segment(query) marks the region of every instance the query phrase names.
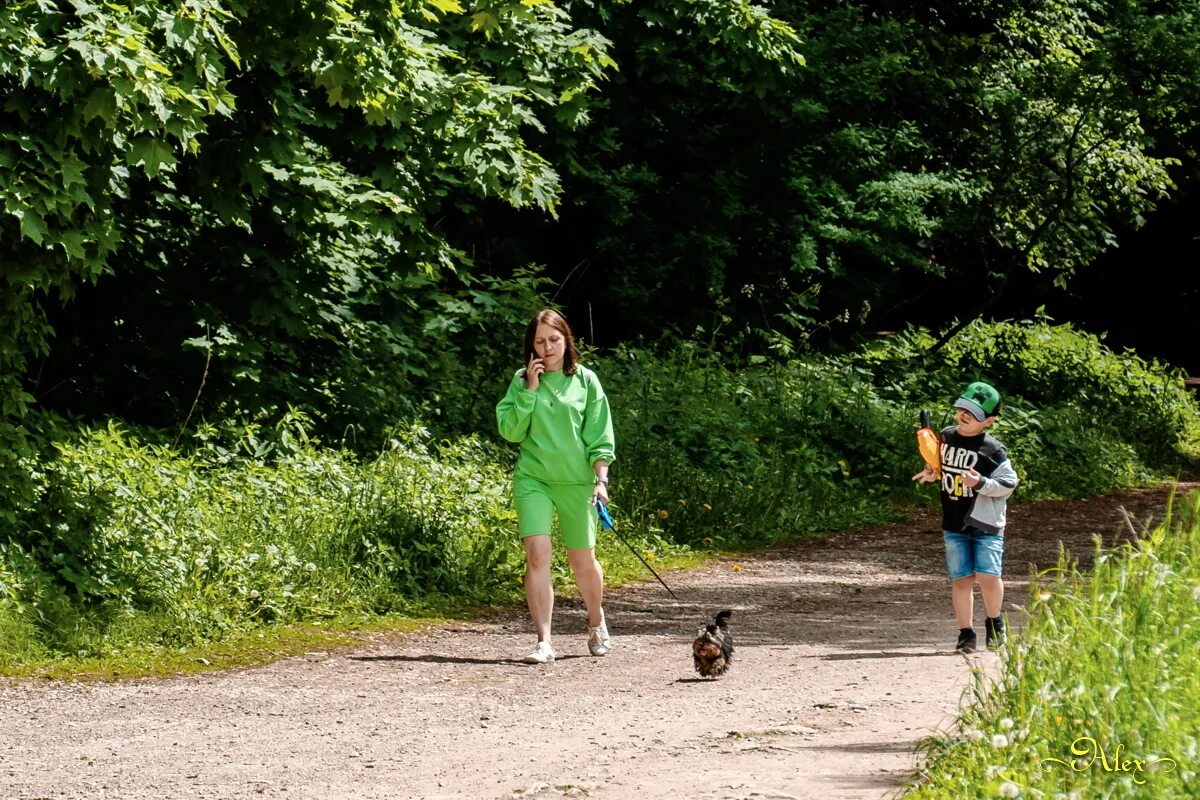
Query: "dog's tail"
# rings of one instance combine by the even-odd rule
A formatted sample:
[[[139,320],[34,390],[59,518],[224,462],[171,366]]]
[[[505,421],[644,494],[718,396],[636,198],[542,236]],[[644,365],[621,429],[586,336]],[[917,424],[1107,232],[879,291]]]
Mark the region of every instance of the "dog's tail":
[[[723,610],[716,615],[715,620],[715,624],[722,629],[727,629],[727,623],[732,614],[732,610]]]

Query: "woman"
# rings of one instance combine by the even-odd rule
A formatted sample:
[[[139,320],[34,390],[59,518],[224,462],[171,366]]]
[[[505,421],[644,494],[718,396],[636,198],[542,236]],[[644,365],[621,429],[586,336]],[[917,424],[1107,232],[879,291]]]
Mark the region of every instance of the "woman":
[[[602,606],[603,572],[594,555],[597,516],[594,501],[608,502],[608,469],[616,454],[609,404],[596,374],[579,364],[573,336],[565,318],[551,309],[536,313],[527,326],[524,344],[525,368],[516,373],[497,409],[499,432],[506,440],[521,444],[519,460],[513,476],[513,495],[526,557],[525,592],[538,639],[537,646],[523,660],[528,663],[552,663],[556,655],[550,640],[554,598],[551,577],[551,524],[554,511],[558,514],[560,532],[568,550],[568,559],[587,610],[589,631],[588,646],[592,656],[605,656],[612,647]]]

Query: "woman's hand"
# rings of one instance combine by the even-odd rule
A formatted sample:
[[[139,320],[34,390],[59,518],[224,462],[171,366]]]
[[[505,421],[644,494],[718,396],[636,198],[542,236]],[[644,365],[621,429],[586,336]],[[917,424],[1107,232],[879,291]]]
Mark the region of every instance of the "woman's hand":
[[[527,388],[532,391],[537,391],[540,381],[540,377],[545,371],[543,360],[535,356],[531,357],[527,365],[525,373],[527,384]]]
[[[597,482],[594,487],[593,496],[593,504],[597,499],[607,505],[609,502],[609,498],[606,484]]]
[[[923,470],[912,477],[912,480],[916,480],[922,483],[929,483],[937,480],[937,476],[932,467],[926,465]]]

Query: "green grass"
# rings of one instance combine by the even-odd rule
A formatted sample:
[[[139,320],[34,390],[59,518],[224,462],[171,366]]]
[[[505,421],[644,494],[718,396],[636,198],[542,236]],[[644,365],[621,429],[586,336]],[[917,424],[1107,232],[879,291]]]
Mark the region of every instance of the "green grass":
[[[220,642],[207,642],[191,647],[170,648],[154,645],[125,650],[116,655],[102,657],[56,658],[29,661],[16,665],[0,665],[0,675],[11,678],[86,681],[112,681],[206,672],[264,663],[313,651],[327,651],[365,643],[376,633],[420,629],[422,621],[405,619],[375,619],[368,627],[336,621],[321,626],[308,624],[270,627],[257,631],[239,632]]]
[[[925,741],[928,766],[905,800],[934,800],[969,797],[1012,797],[1080,800],[1098,798],[1142,798],[1164,800],[1200,797],[1200,493],[1174,502],[1174,514],[1135,543],[1097,554],[1092,572],[1082,574],[1066,553],[1031,591],[1029,627],[1006,648],[1000,679],[992,685],[977,670],[974,683],[975,702],[963,713],[952,731]]]
[[[519,577],[510,590],[496,593],[495,604],[483,604],[450,597],[427,597],[412,603],[409,613],[378,615],[342,615],[317,622],[261,625],[250,629],[231,631],[214,640],[199,640],[189,645],[170,646],[156,643],[174,622],[170,617],[143,615],[130,618],[126,623],[94,629],[91,635],[104,639],[104,643],[83,648],[84,655],[67,655],[41,647],[35,632],[0,616],[0,677],[49,680],[114,681],[201,673],[266,663],[311,652],[328,652],[363,646],[380,637],[418,631],[449,622],[476,619],[494,613],[499,605],[512,610],[524,604]],[[605,568],[608,588],[655,580],[628,548],[608,534],[602,534],[596,551]],[[642,542],[641,552],[670,585],[672,572],[693,568],[711,560],[715,555],[690,551],[659,556]],[[578,596],[563,553],[556,552],[554,575],[556,592],[561,598]]]

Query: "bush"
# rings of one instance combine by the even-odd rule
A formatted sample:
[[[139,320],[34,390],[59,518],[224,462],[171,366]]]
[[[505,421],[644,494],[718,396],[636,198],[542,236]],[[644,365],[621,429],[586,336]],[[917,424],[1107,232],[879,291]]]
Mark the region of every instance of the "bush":
[[[35,626],[39,640],[60,654],[101,654],[110,631],[144,614],[161,618],[151,640],[160,643],[189,643],[262,622],[293,621],[350,612],[382,613],[402,608],[413,599],[441,593],[470,598],[494,595],[500,586],[510,591],[523,565],[519,545],[508,535],[513,515],[504,496],[506,480],[493,451],[474,440],[436,446],[418,429],[397,433],[378,457],[365,463],[347,452],[324,449],[305,439],[300,420],[292,420],[291,448],[269,461],[236,457],[217,447],[203,447],[187,456],[144,443],[118,425],[85,432],[76,443],[61,445],[45,472],[43,514],[5,549],[1,575],[8,589],[0,600],[9,616]]]
[[[831,360],[799,361],[731,370],[722,356],[693,343],[661,356],[647,349],[624,348],[594,365],[614,403],[618,444],[615,493],[622,509],[646,529],[659,531],[678,543],[738,546],[873,522],[897,513],[878,503],[893,492],[892,478],[904,475],[898,491],[910,498],[911,429],[897,410],[879,398],[861,372]]]
[[[1153,360],[1145,361],[1132,352],[1116,353],[1106,347],[1100,338],[1066,325],[1054,325],[1045,321],[986,323],[977,321],[968,326],[935,355],[928,354],[935,339],[924,329],[911,329],[894,338],[874,343],[852,359],[870,370],[889,396],[910,402],[916,398],[940,408],[951,401],[966,383],[980,378],[994,384],[1005,398],[1005,407],[1048,411],[1069,407],[1075,409],[1074,425],[1093,429],[1133,447],[1142,463],[1154,471],[1174,470],[1184,463],[1195,464],[1200,456],[1200,419],[1195,398],[1186,390],[1183,372]],[[1007,410],[1001,413],[1002,422],[1009,417]]]

